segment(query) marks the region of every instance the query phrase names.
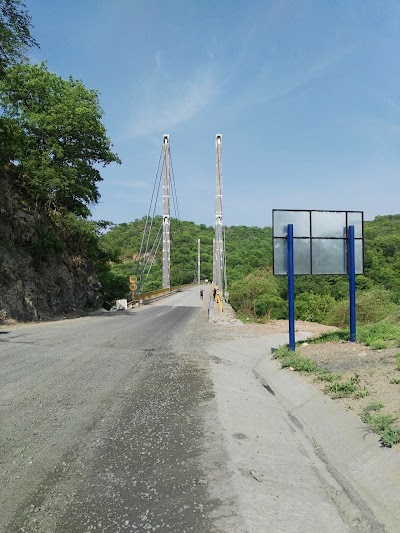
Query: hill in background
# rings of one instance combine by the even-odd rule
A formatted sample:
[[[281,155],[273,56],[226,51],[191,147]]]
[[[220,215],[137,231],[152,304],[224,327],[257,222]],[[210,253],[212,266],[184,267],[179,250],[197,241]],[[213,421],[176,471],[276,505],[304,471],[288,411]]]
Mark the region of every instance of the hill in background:
[[[272,228],[266,227],[229,226],[225,228],[227,274],[230,300],[235,309],[246,316],[262,318],[286,318],[286,278],[272,276]],[[364,225],[364,250],[365,268],[364,275],[357,276],[359,302],[373,291],[374,308],[383,307],[378,315],[391,311],[400,303],[400,215],[377,216],[373,221],[366,221]],[[214,227],[171,219],[171,286],[194,282],[197,275],[197,239],[201,240],[201,278],[212,281]],[[347,276],[296,276],[296,310],[298,319],[336,323],[345,322],[348,288]],[[138,268],[137,260],[142,240],[145,217],[131,222],[117,225],[100,238],[102,245],[120,259],[111,266],[111,272],[123,282],[127,282],[128,276],[137,274]],[[162,276],[161,256],[162,251],[158,250],[153,267],[141,289],[143,292],[160,288]],[[152,238],[154,238],[161,220],[160,216],[154,223]]]

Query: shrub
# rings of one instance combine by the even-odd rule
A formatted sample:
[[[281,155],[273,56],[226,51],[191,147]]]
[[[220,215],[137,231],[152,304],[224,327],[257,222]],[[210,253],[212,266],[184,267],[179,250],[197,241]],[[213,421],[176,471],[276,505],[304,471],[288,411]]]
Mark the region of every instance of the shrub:
[[[45,260],[60,253],[64,250],[64,244],[60,236],[54,228],[49,225],[50,223],[47,225],[41,224],[37,224],[36,229],[36,237],[32,243],[32,255],[35,260],[40,262]]]
[[[260,269],[246,276],[244,279],[239,282],[234,283],[230,289],[230,303],[234,309],[247,315],[258,314],[258,316],[269,314],[272,316],[276,305],[279,314],[282,307],[285,303],[283,299],[279,296],[278,283],[270,270]]]
[[[262,294],[255,299],[254,304],[254,311],[256,316],[260,317],[265,316],[269,319],[283,319],[287,317],[287,302],[277,295],[273,294]]]
[[[387,290],[379,288],[375,288],[367,291],[358,291],[356,299],[356,304],[357,322],[362,324],[381,321],[396,311],[397,305],[392,301],[393,296],[391,292]],[[345,299],[337,302],[333,305],[328,317],[329,323],[340,327],[349,324],[349,299]]]
[[[295,301],[295,306],[296,318],[299,320],[303,320],[322,323],[327,323],[329,312],[335,303],[335,299],[329,294],[315,294],[312,292],[305,292],[298,296]]]

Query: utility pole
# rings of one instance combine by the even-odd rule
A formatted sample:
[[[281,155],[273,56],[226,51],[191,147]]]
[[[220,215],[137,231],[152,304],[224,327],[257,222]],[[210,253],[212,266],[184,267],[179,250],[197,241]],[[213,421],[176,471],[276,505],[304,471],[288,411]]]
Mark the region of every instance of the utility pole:
[[[217,133],[216,138],[216,190],[215,213],[215,276],[214,281],[217,285],[220,292],[221,298],[223,298],[223,280],[224,256],[222,227],[222,135]]]
[[[170,288],[170,175],[169,171],[170,165],[169,161],[170,157],[169,148],[169,135],[165,134],[163,137],[163,253],[162,276],[162,288]]]
[[[200,239],[198,239],[198,271],[198,284],[200,284],[201,277],[200,274]]]

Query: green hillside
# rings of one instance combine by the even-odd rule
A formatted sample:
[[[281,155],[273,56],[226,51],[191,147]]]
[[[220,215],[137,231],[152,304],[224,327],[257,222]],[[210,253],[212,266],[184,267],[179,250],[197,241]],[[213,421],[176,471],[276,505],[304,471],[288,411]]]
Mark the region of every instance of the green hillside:
[[[236,310],[246,316],[260,319],[271,318],[286,318],[287,281],[285,277],[273,277],[272,272],[272,230],[269,226],[264,228],[241,226],[230,226],[225,229],[228,285],[230,296],[230,302]],[[359,312],[359,317],[379,319],[390,313],[394,313],[400,303],[400,215],[377,216],[373,221],[365,221],[365,274],[357,277],[358,307],[366,306],[369,310]],[[296,276],[296,318],[342,325],[346,324],[348,281],[346,276]],[[193,282],[197,271],[197,239],[201,239],[201,274],[203,279],[212,279],[212,251],[214,232],[213,227],[186,221],[182,222],[171,219],[171,285]],[[113,264],[111,270],[114,277],[127,287],[128,276],[137,273],[137,261],[145,222],[144,218],[115,226],[101,237],[101,245],[120,258],[120,262]],[[153,267],[145,284],[141,287],[142,292],[161,288],[161,250],[159,250]],[[155,221],[150,241],[154,238],[161,221],[161,216]]]
[[[171,285],[177,285],[192,282],[197,272],[197,239],[201,240],[201,278],[212,280],[214,228],[203,224],[198,225],[187,221],[180,222],[175,219],[171,219]],[[235,227],[226,227],[226,248],[228,281],[238,281],[253,270],[259,268],[270,267],[272,262],[271,229],[241,226]],[[112,266],[112,272],[126,278],[137,273],[137,261],[145,225],[145,218],[129,223],[123,223],[116,226],[101,237],[102,245],[120,257],[120,262]],[[142,288],[142,292],[159,288],[161,284],[161,250],[158,250],[157,258],[149,275],[146,283]],[[150,243],[154,240],[161,221],[161,216],[155,220],[151,234]]]

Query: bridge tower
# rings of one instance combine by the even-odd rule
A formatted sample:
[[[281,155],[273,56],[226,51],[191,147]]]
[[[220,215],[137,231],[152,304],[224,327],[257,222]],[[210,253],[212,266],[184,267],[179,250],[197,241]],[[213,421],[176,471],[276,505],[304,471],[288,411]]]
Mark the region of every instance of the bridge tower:
[[[201,264],[200,245],[200,239],[198,239],[197,262],[197,278],[198,284],[200,284],[201,278],[200,270]]]
[[[214,259],[215,271],[214,282],[217,286],[222,298],[224,294],[223,280],[224,276],[224,254],[223,237],[222,214],[222,135],[217,133],[216,138],[216,187],[215,210],[215,248]]]
[[[162,275],[162,288],[170,288],[170,170],[170,159],[169,136],[170,135],[166,134],[163,137],[163,252]]]

